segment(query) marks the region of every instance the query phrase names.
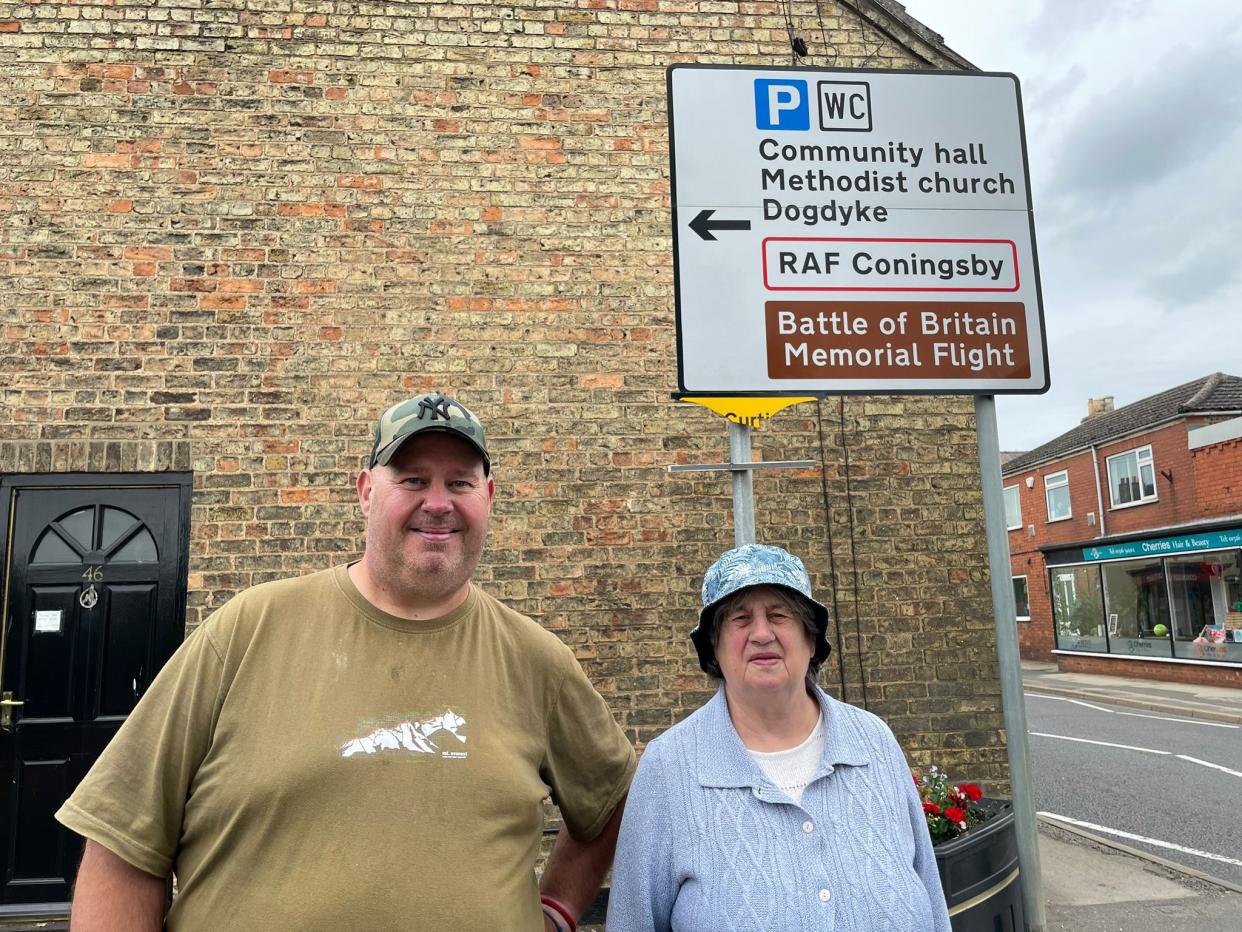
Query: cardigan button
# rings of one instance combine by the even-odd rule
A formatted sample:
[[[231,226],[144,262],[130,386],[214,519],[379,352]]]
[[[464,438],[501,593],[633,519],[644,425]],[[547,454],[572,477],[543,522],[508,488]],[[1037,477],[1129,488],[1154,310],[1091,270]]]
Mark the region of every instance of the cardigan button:
[[[808,820],[803,823],[802,828],[804,832],[808,834],[812,833],[814,829],[814,825],[812,821]]]
[[[819,899],[823,902],[828,902],[831,898],[831,892],[827,889],[821,889],[819,892]]]

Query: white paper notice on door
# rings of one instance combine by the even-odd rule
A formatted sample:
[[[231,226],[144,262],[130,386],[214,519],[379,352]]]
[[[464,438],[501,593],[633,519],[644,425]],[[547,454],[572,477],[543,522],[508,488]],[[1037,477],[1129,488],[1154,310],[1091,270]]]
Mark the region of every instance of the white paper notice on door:
[[[37,610],[35,614],[35,633],[60,633],[62,629],[62,610]]]

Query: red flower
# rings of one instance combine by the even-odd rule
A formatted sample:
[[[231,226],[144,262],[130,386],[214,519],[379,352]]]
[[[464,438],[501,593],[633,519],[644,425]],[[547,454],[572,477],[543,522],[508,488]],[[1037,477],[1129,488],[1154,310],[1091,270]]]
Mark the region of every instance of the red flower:
[[[986,817],[979,804],[983,794],[978,784],[955,784],[949,781],[947,774],[933,766],[922,778],[915,774],[920,799],[931,839],[935,845],[960,836],[968,831],[971,825],[984,821]]]

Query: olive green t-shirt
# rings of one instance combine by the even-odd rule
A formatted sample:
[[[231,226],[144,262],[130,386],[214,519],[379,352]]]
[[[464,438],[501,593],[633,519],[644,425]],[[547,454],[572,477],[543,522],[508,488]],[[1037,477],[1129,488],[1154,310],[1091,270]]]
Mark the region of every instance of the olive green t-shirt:
[[[542,800],[551,794],[571,832],[582,841],[597,836],[629,786],[635,753],[569,650],[554,636],[471,585],[466,602],[439,620],[412,622],[383,613],[362,599],[343,566],[298,579],[265,584],[243,593],[219,610],[181,646],[56,818],[150,874],[177,874],[179,892],[166,922],[173,932],[443,929],[456,930],[542,929],[534,866],[541,838]]]

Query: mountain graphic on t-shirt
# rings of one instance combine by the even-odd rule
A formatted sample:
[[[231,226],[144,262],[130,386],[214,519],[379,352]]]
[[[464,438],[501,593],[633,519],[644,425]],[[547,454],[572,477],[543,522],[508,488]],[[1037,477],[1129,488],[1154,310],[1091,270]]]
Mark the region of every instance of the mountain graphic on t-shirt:
[[[374,754],[384,751],[402,751],[420,754],[435,754],[440,752],[438,744],[432,741],[430,737],[442,731],[447,732],[463,744],[467,737],[459,731],[466,723],[464,718],[450,710],[444,714],[426,720],[403,722],[397,725],[381,727],[362,737],[350,740],[340,747],[340,756],[349,757],[359,754]]]

